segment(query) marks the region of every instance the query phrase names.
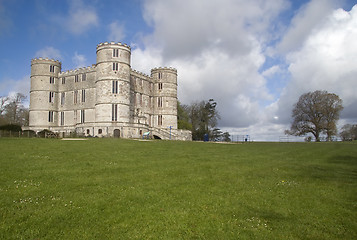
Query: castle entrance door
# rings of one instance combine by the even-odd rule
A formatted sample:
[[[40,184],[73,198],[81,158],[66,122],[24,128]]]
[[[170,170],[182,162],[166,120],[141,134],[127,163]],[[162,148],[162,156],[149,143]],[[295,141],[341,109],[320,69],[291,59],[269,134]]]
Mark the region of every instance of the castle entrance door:
[[[114,132],[114,137],[116,138],[120,138],[120,130],[119,129],[115,129]]]

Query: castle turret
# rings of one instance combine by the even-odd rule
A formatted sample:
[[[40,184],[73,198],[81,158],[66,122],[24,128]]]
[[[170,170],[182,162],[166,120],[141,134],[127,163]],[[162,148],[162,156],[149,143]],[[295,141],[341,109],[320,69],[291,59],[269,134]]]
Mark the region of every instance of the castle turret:
[[[160,128],[168,128],[177,129],[177,70],[173,68],[156,68],[151,70],[151,75],[153,79],[154,83],[154,96],[155,100],[154,109],[154,126]]]
[[[39,131],[45,129],[49,129],[52,127],[57,125],[58,87],[58,75],[61,71],[61,63],[56,60],[39,58],[37,59],[32,59],[31,64],[31,84],[30,95],[29,122],[29,126],[32,130]]]
[[[29,129],[36,131],[47,129],[60,134],[60,136],[68,136],[75,132],[79,135],[105,137],[141,138],[146,135],[156,138],[190,140],[191,136],[189,131],[177,129],[177,70],[173,68],[152,68],[150,76],[131,69],[131,47],[125,44],[112,42],[99,43],[96,49],[97,59],[96,64],[91,67],[82,68],[61,72],[61,62],[50,59],[39,58],[31,60],[31,81],[29,119]]]
[[[97,46],[97,76],[95,86],[96,84],[96,101],[95,105],[96,119],[96,123],[111,124],[116,123],[118,124],[129,123],[130,119],[130,66],[131,50],[129,46],[125,44],[110,42],[112,43],[102,43]]]

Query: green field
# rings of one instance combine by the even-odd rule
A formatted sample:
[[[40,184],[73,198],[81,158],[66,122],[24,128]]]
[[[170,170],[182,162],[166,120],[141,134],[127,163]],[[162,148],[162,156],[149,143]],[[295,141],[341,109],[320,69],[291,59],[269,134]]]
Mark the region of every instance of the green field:
[[[263,143],[227,144],[163,141],[142,141],[111,139],[90,139],[86,141],[66,141],[55,139],[32,139],[0,138],[0,239],[285,239],[357,239],[357,143]]]

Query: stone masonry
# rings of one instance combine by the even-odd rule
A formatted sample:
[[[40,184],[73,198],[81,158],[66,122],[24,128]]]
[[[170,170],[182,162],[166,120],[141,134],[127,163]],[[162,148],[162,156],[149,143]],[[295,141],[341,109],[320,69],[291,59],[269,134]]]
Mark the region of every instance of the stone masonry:
[[[64,137],[74,133],[86,136],[135,138],[142,138],[144,134],[150,132],[149,136],[153,138],[181,140],[192,140],[191,131],[177,129],[177,70],[173,68],[153,68],[149,76],[132,69],[130,64],[131,58],[131,47],[125,44],[104,42],[97,45],[97,63],[89,67],[61,72],[61,62],[56,60],[39,58],[31,60],[30,116],[28,129],[36,131],[47,129],[58,133]]]

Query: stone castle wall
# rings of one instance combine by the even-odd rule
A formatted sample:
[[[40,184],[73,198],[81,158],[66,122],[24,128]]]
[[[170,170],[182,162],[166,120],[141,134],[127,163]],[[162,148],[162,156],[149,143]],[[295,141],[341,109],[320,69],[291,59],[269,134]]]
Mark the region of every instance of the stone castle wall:
[[[61,72],[61,62],[55,60],[39,58],[31,61],[30,119],[29,128],[36,131],[47,129],[66,135],[75,132],[82,135],[100,136],[112,136],[128,138],[141,138],[144,132],[150,131],[152,135],[165,139],[173,139],[190,140],[190,132],[177,131],[177,70],[172,68],[153,68],[150,76],[131,69],[130,65],[131,57],[131,47],[125,44],[110,42],[112,43],[102,43],[97,45],[97,63],[89,67]]]

